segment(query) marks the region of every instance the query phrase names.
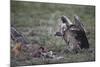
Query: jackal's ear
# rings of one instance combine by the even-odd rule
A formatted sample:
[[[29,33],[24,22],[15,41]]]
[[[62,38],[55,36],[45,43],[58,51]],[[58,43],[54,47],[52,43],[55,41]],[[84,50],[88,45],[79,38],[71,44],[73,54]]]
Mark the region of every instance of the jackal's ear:
[[[80,20],[80,17],[76,15],[74,16],[75,24],[75,25],[79,27],[80,29],[85,31],[84,25],[83,24]]]
[[[72,23],[68,17],[66,16],[62,16],[61,19],[63,23],[66,23],[66,26],[70,26]]]

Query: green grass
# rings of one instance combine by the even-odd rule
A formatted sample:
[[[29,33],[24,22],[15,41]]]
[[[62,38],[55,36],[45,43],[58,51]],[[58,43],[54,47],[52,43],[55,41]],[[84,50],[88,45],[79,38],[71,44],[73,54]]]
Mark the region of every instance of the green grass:
[[[31,44],[35,39],[35,41],[39,41],[38,42],[41,46],[45,46],[46,47],[50,50],[55,51],[53,52],[59,53],[63,51],[63,50],[66,46],[66,44],[63,39],[59,37],[55,37],[54,34],[57,30],[58,26],[58,20],[62,15],[66,15],[67,16],[73,21],[74,21],[73,16],[76,15],[80,16],[80,17],[84,24],[87,31],[91,33],[87,34],[89,33],[86,33],[90,44],[90,48],[95,48],[95,6],[90,6],[86,5],[86,6],[79,5],[63,4],[57,4],[43,3],[31,2],[27,2],[21,1],[23,2],[16,1],[12,1],[11,4],[11,24],[14,24],[19,31],[25,35],[30,42]],[[19,58],[13,58],[13,55],[11,59],[12,60],[11,63],[13,65],[32,65],[43,64],[60,63],[78,62],[93,61],[95,60],[95,54],[85,50],[83,50],[83,51],[77,54],[68,53],[62,54],[65,58],[60,61],[56,60],[52,60],[44,59],[46,60],[40,59],[36,59],[30,56],[30,57],[31,58],[27,59],[29,56],[24,56],[27,57],[23,59]],[[35,36],[28,35],[31,33],[29,32],[32,32],[36,34]]]

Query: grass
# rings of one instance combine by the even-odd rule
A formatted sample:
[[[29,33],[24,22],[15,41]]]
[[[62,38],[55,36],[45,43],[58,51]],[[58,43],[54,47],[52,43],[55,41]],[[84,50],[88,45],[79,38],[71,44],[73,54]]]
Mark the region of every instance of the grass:
[[[33,41],[37,41],[39,44],[39,45],[47,47],[48,49],[60,54],[64,49],[66,46],[66,44],[63,39],[59,37],[55,37],[54,34],[57,31],[58,25],[59,20],[58,20],[62,15],[66,15],[67,16],[74,22],[73,17],[76,13],[80,17],[84,24],[87,31],[86,33],[90,44],[90,48],[94,48],[95,49],[95,6],[87,6],[89,5],[84,6],[80,5],[62,4],[56,4],[44,3],[32,2],[16,1],[12,1],[11,4],[11,24],[14,24],[18,30],[26,36],[26,37],[30,42],[31,44]],[[76,54],[68,53],[61,54],[65,57],[65,58],[59,61],[60,60],[56,60],[44,59],[44,60],[40,58],[33,58],[32,56],[28,56],[27,53],[28,52],[24,52],[27,54],[25,56],[21,56],[25,58],[21,59],[23,58],[14,58],[12,54],[11,57],[11,64],[12,66],[27,65],[47,64],[56,63],[63,63],[76,62],[80,62],[95,61],[95,50],[94,52],[90,52],[86,50],[81,50],[83,51]],[[34,34],[36,35],[31,35]]]

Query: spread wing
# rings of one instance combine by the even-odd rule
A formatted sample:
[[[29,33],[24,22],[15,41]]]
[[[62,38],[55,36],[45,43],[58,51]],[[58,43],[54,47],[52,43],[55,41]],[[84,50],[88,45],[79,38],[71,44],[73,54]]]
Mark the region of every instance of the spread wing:
[[[11,26],[11,39],[16,42],[21,42],[25,44],[29,42],[28,41],[23,34],[22,34],[18,31],[17,30],[15,27]]]
[[[85,30],[82,23],[81,22],[79,17],[78,16],[74,16],[75,21],[75,25],[79,27],[81,30],[79,34],[80,39],[82,43],[81,44],[81,48],[89,48],[89,43],[86,35]]]

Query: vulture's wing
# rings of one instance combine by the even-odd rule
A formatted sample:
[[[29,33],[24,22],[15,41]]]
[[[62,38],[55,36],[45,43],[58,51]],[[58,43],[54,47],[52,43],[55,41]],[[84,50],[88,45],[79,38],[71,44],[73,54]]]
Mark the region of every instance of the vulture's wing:
[[[17,30],[15,27],[11,27],[11,39],[16,42],[28,43],[28,41],[23,34],[22,34],[18,31]]]
[[[81,30],[78,35],[79,35],[79,37],[82,43],[81,44],[81,48],[89,48],[89,44],[88,40],[86,36],[85,30],[82,23],[81,22],[79,17],[78,16],[74,16],[75,21],[75,25],[78,26]]]

